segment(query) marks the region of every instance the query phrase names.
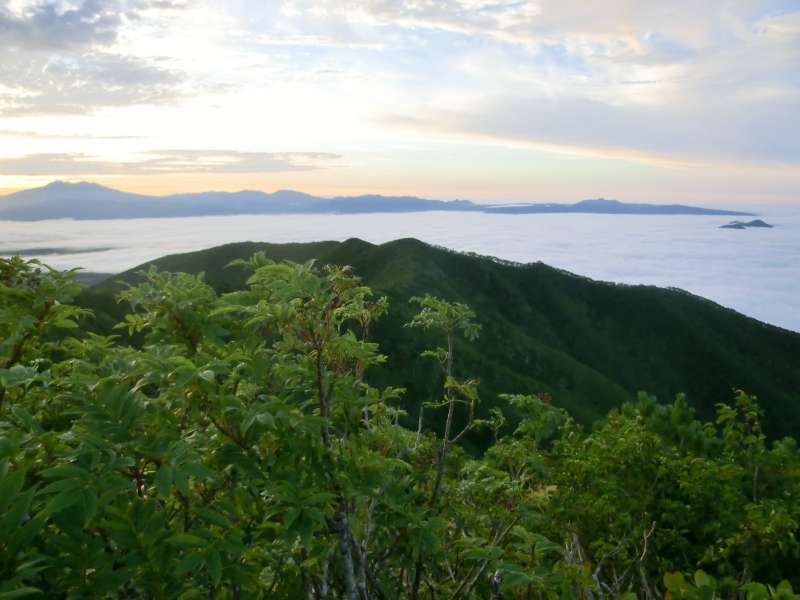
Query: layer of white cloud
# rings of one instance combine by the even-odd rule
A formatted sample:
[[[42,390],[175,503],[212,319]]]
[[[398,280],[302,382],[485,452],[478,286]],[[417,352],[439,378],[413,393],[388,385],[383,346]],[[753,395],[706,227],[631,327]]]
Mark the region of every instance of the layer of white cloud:
[[[266,173],[311,170],[321,168],[338,160],[340,156],[328,153],[304,152],[271,153],[267,152],[243,152],[224,150],[152,150],[139,160],[113,161],[81,154],[55,153],[29,155],[21,157],[0,159],[0,174],[35,176],[50,175],[54,176],[129,175],[133,174],[158,175],[181,173]]]
[[[142,136],[120,135],[100,135],[92,133],[80,132],[70,133],[58,132],[60,133],[22,130],[5,130],[0,130],[0,137],[40,139],[55,140],[61,139],[72,140],[78,139],[87,140],[95,139],[106,140],[117,140],[140,139]]]
[[[43,248],[86,248],[111,247],[109,251],[41,256],[46,263],[63,268],[81,266],[91,271],[121,271],[167,254],[191,251],[236,241],[301,242],[359,237],[376,244],[408,236],[463,251],[470,251],[522,262],[539,261],[586,276],[609,281],[679,287],[766,322],[800,331],[797,299],[800,295],[800,211],[766,208],[760,214],[776,228],[743,231],[719,229],[730,217],[613,215],[491,215],[460,213],[417,213],[389,215],[307,215],[243,216],[104,221],[57,220],[37,222],[36,227],[21,227],[15,222],[0,222],[0,250]]]

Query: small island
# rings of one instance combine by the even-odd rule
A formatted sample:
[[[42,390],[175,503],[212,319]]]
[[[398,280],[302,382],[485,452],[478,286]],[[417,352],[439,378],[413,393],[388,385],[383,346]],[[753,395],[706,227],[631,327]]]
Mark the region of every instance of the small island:
[[[748,222],[738,221],[733,221],[725,225],[720,226],[720,228],[725,229],[734,229],[741,230],[751,228],[773,228],[774,226],[760,219],[755,219]]]

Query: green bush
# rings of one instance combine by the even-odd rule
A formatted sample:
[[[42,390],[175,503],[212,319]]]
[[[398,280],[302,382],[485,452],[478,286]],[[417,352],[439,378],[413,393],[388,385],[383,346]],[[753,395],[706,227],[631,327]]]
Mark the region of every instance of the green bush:
[[[16,258],[0,260],[0,599],[40,595],[49,598],[599,598],[603,597],[684,598],[794,598],[800,552],[796,537],[800,515],[800,455],[792,438],[768,443],[761,431],[761,413],[755,399],[738,390],[733,405],[719,405],[716,423],[699,423],[683,398],[664,406],[645,396],[610,413],[587,434],[545,395],[503,395],[487,418],[477,416],[478,381],[461,375],[454,349],[468,343],[481,350],[472,309],[426,295],[415,300],[420,309],[408,326],[425,329],[434,346],[419,358],[442,368],[423,371],[439,399],[408,398],[400,388],[370,386],[370,369],[387,361],[369,336],[372,326],[389,308],[347,268],[273,262],[258,254],[243,264],[252,273],[244,290],[218,294],[201,276],[147,270],[144,282],[118,294],[131,310],[118,327],[142,342],[134,347],[91,332],[91,315],[71,303],[79,290],[73,275]],[[463,451],[459,441],[475,429],[495,440],[480,457]],[[406,412],[419,412],[423,404],[444,421],[429,428],[421,418],[416,431],[400,425]],[[774,589],[753,581],[779,582]]]

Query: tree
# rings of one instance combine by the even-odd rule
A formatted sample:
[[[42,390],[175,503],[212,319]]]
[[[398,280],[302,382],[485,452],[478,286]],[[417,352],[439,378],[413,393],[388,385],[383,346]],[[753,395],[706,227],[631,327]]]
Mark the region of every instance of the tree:
[[[646,396],[611,413],[586,434],[549,397],[503,395],[513,422],[497,407],[487,419],[475,418],[476,382],[457,378],[454,350],[478,334],[474,313],[467,307],[426,296],[410,326],[436,334],[445,345],[425,352],[442,366],[442,400],[428,404],[446,412],[440,435],[401,427],[403,390],[370,386],[371,370],[386,359],[368,338],[370,325],[388,309],[348,268],[273,262],[260,255],[234,266],[252,270],[246,289],[219,295],[201,277],[145,270],[142,281],[119,294],[132,310],[120,324],[132,341],[90,333],[92,315],[70,303],[79,289],[73,272],[57,272],[35,261],[0,259],[0,391],[0,599],[40,595],[56,598],[357,598],[505,598],[708,597],[793,598],[797,586],[800,456],[794,439],[768,441],[762,434],[757,400],[738,390],[732,405],[719,404],[717,423],[699,423],[683,396],[665,406]],[[490,429],[495,441],[483,454],[470,454],[458,443],[479,426]]]

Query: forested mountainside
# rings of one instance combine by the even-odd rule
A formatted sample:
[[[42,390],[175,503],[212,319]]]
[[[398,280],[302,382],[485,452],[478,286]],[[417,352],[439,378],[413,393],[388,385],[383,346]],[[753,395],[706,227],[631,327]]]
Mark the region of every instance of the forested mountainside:
[[[248,276],[246,269],[226,267],[231,261],[261,251],[274,260],[305,261],[315,259],[324,264],[351,265],[368,286],[390,299],[391,312],[374,325],[373,336],[390,358],[389,364],[377,367],[374,376],[380,383],[406,386],[414,397],[429,399],[437,393],[430,365],[420,364],[416,357],[428,341],[403,327],[415,310],[408,302],[411,296],[430,293],[450,301],[467,303],[475,309],[483,329],[480,345],[458,347],[461,368],[479,379],[484,411],[493,404],[498,392],[543,393],[585,425],[644,390],[666,402],[683,392],[702,419],[713,418],[715,404],[739,387],[757,396],[767,411],[765,429],[772,436],[795,435],[800,426],[800,334],[767,325],[684,291],[645,286],[620,285],[594,281],[538,263],[517,266],[486,257],[456,253],[408,238],[376,246],[355,238],[342,242],[295,244],[237,243],[192,253],[164,257],[150,263],[161,269],[176,272],[205,273],[205,280],[220,293],[242,288]],[[120,282],[139,282],[139,267],[88,289],[78,300],[98,313],[97,326],[105,330],[127,309],[112,298],[123,287]]]
[[[701,422],[683,396],[664,404],[644,395],[602,415],[590,428],[582,427],[547,393],[505,393],[492,398],[469,370],[501,366],[494,324],[468,306],[424,293],[397,307],[367,288],[350,268],[273,261],[258,253],[233,265],[249,273],[247,281],[218,281],[236,289],[218,293],[198,275],[161,271],[151,265],[138,283],[116,295],[127,312],[112,331],[128,333],[129,339],[89,332],[94,315],[73,302],[80,289],[73,272],[58,272],[19,257],[0,259],[0,599],[49,598],[381,599],[636,600],[798,600],[800,552],[800,452],[795,438],[768,439],[763,430],[764,409],[743,389],[719,397],[712,421]],[[393,262],[425,271],[422,280],[452,294],[471,280],[482,305],[493,273],[498,293],[512,294],[493,261],[449,254],[411,241],[379,247],[350,243],[272,248],[273,254],[372,255],[374,278],[401,295],[416,278],[403,271],[382,271]],[[402,332],[420,335],[423,353],[399,361],[373,341],[376,328],[395,308],[408,313]],[[701,306],[722,318],[722,310],[691,298],[682,311],[701,321]],[[481,447],[466,453],[464,442],[481,430],[487,434]],[[428,418],[403,426],[408,413],[422,409]],[[383,386],[378,380],[404,377],[403,388]],[[400,333],[397,314],[380,336]],[[554,281],[583,281],[545,268]],[[450,261],[472,270],[448,277]],[[210,251],[214,256],[245,250],[241,246]],[[569,285],[549,292],[566,300]],[[585,282],[591,290],[616,288]],[[525,382],[508,376],[510,389]],[[508,318],[496,307],[490,318]],[[406,352],[409,338],[394,345]],[[568,313],[582,315],[579,302]]]

